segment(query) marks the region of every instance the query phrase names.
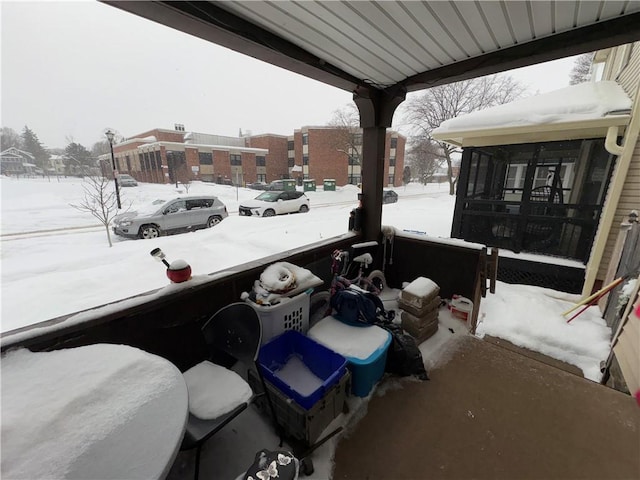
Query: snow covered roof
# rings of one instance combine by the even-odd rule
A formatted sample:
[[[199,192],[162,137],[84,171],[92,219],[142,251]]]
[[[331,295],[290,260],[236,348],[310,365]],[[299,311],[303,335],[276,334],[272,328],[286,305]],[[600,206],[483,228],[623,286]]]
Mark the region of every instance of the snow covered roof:
[[[23,157],[27,157],[33,159],[34,159],[34,157],[31,153],[24,151],[21,150],[14,147],[10,147],[10,148],[0,152],[0,157],[16,157],[14,156]]]
[[[118,146],[126,145],[132,143],[141,143],[139,142],[147,143],[156,142],[157,140],[156,136],[152,135],[148,135],[150,136],[142,137],[133,137],[125,140],[119,143],[118,142]]]
[[[260,154],[268,154],[270,150],[263,148],[242,147],[230,145],[205,144],[173,142],[167,141],[154,141],[154,142],[142,144],[138,148],[154,148],[157,146],[165,146],[168,150],[183,151],[187,148],[195,148],[234,152],[235,151],[240,152]]]
[[[583,83],[543,94],[526,98],[478,111],[445,121],[432,133],[435,139],[463,146],[526,142],[544,140],[558,140],[562,139],[604,137],[609,126],[628,124],[632,101],[615,81],[603,81]]]

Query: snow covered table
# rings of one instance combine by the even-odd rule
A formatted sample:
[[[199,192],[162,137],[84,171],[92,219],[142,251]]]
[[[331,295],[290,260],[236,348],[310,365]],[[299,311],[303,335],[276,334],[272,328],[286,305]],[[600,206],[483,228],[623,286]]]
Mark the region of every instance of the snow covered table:
[[[178,369],[167,360],[132,347],[123,345],[98,344],[83,347],[36,353],[23,349],[7,352],[1,363],[2,393],[2,422],[1,429],[2,451],[1,473],[4,478],[150,479],[166,477],[176,455],[184,433],[188,409],[188,396],[183,377]]]

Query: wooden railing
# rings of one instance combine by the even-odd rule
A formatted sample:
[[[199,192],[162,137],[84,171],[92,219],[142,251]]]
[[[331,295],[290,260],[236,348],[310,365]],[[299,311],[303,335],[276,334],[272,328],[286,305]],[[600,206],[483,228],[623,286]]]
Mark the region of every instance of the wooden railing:
[[[91,310],[43,322],[2,334],[2,351],[12,348],[26,347],[34,351],[43,351],[74,347],[96,343],[127,344],[167,358],[183,370],[202,360],[206,355],[198,346],[197,335],[202,324],[216,311],[223,306],[240,300],[241,293],[249,291],[266,266],[278,261],[287,261],[310,270],[324,281],[324,285],[315,290],[328,289],[331,281],[331,253],[337,249],[346,249],[361,240],[355,233],[346,235],[241,265],[225,271],[211,274],[210,279],[167,292],[152,292]],[[409,282],[420,276],[431,277],[441,288],[441,297],[447,298],[456,293],[474,299],[474,310],[468,326],[474,331],[483,285],[483,271],[486,267],[486,248],[476,245],[465,245],[462,241],[448,243],[426,237],[396,235],[392,252],[388,248],[385,272],[388,286],[401,289],[403,282]],[[382,268],[383,249],[380,248],[373,268]]]

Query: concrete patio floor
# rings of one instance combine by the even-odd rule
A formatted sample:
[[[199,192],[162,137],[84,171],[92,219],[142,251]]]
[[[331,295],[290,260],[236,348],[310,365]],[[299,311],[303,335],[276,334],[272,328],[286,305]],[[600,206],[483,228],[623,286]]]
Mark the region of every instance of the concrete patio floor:
[[[469,336],[460,340],[447,363],[429,372],[431,382],[402,381],[401,388],[389,389],[382,395],[372,395],[367,413],[353,429],[338,442],[333,479],[526,479],[640,479],[640,408],[632,397],[488,341]]]

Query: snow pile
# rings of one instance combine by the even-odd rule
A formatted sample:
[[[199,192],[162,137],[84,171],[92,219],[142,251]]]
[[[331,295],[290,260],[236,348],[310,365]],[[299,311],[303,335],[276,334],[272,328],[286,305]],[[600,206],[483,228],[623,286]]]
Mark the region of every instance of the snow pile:
[[[590,120],[600,118],[610,112],[631,109],[632,101],[615,81],[603,81],[601,82],[587,82],[539,95],[530,97],[467,114],[443,122],[433,133],[437,135],[463,131],[489,129],[499,127],[519,126]]]
[[[385,330],[375,325],[359,327],[347,325],[331,316],[329,316],[319,321],[316,325],[311,328],[307,334],[310,338],[327,347],[337,353],[346,357],[352,357],[361,360],[365,360],[388,341],[389,333]]]
[[[252,391],[249,385],[235,372],[207,361],[203,361],[185,372],[184,376],[189,396],[189,411],[198,418],[205,419],[214,419],[231,411],[239,405],[248,401],[252,395]]]
[[[78,348],[36,353],[23,349],[8,352],[1,361],[2,387],[2,478],[64,478],[67,473],[92,445],[106,438],[130,420],[153,399],[166,394],[181,376],[179,371],[165,360],[135,348],[121,345],[98,344]],[[103,458],[105,472],[112,472],[112,466]]]
[[[312,372],[302,359],[293,354],[282,367],[275,372],[275,376],[281,380],[287,385],[304,397],[308,397],[324,385],[322,380]]]
[[[569,323],[562,313],[579,301],[578,296],[561,295],[557,292],[539,287],[506,284],[497,281],[496,294],[487,296],[481,302],[477,336],[489,335],[504,339],[518,346],[542,353],[548,356],[576,366],[582,370],[585,378],[598,382],[601,378],[600,363],[609,355],[611,331],[602,318],[599,308],[595,306],[590,307]]]
[[[428,278],[424,277],[418,277],[418,278],[403,288],[403,292],[414,296],[415,297],[428,297],[438,293],[439,291],[439,286],[432,280]]]

